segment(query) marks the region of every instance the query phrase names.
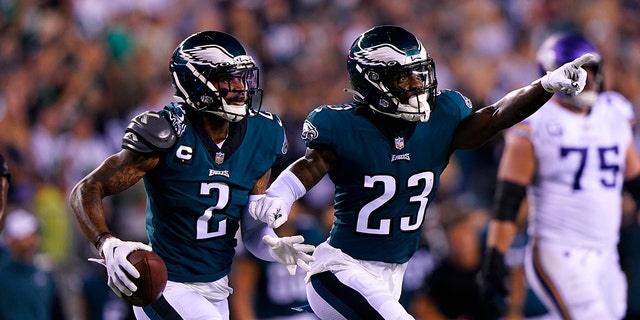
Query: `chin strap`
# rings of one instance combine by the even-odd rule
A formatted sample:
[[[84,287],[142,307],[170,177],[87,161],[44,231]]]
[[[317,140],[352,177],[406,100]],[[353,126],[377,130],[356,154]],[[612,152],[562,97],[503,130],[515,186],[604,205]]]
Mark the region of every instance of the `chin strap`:
[[[424,93],[423,94],[412,96],[409,100],[408,104],[397,103],[399,113],[389,113],[381,111],[370,104],[368,104],[369,108],[373,110],[374,112],[396,118],[414,122],[418,121],[423,122],[427,122],[430,117],[431,107],[428,101],[428,94]],[[353,94],[355,101],[366,104],[365,97],[360,93],[352,89],[344,88],[344,92]],[[424,112],[413,112],[414,110],[421,111],[424,107]]]
[[[406,110],[405,114],[413,119],[417,116],[419,116],[418,120],[421,122],[427,122],[429,119],[431,110],[431,106],[428,102],[428,94],[424,93],[423,94],[412,96],[409,100],[409,104],[399,104],[398,110]],[[421,113],[411,113],[412,110],[424,111]],[[405,119],[410,121],[414,121],[416,120]]]
[[[222,98],[223,104],[223,110],[201,110],[204,112],[211,113],[231,122],[237,122],[243,119],[246,115],[246,104],[242,106],[234,106],[231,108],[237,109],[232,112],[227,109],[231,105],[226,104]],[[245,114],[234,113],[241,110],[245,111]]]

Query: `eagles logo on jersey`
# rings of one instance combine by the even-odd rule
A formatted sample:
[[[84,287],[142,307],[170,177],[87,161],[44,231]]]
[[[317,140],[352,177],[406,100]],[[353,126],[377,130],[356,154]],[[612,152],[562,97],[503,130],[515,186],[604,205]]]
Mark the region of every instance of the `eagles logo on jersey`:
[[[302,139],[311,141],[315,140],[318,136],[318,131],[315,127],[310,121],[306,120],[305,121],[303,125],[302,138]]]
[[[169,119],[174,130],[176,134],[176,135],[181,136],[184,132],[186,128],[186,126],[184,122],[184,118],[185,114],[183,108],[178,105],[176,105],[176,112],[174,113],[169,113]]]

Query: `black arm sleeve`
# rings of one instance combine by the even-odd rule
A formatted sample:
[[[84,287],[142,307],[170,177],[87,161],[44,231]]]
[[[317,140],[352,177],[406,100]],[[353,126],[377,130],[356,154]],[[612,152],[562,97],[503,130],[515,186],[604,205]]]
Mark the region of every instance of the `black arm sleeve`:
[[[133,118],[125,131],[122,143],[122,148],[130,149],[141,153],[164,152],[168,151],[175,143],[177,139],[176,135],[169,121],[164,114],[152,111],[146,111]]]
[[[516,218],[521,204],[526,195],[526,187],[522,185],[504,180],[500,180],[498,181],[494,199],[493,208],[494,219],[502,221],[514,221]]]
[[[636,208],[640,207],[640,175],[625,181],[623,185],[624,190],[629,193],[632,197],[636,205]]]

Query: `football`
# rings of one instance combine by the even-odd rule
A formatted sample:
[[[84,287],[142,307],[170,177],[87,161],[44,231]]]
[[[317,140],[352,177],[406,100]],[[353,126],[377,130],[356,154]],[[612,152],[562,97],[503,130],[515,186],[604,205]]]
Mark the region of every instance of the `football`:
[[[158,298],[164,290],[167,282],[168,276],[166,266],[161,258],[154,252],[143,250],[137,250],[130,253],[127,258],[136,268],[140,272],[140,277],[136,279],[132,279],[138,289],[130,296],[121,296],[125,301],[136,306],[145,306],[150,304]]]

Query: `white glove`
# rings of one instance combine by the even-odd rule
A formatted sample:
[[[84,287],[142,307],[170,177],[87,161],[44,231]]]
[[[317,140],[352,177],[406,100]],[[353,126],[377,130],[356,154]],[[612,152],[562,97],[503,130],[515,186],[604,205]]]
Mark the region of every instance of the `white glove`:
[[[255,201],[250,200],[247,208],[251,216],[255,219],[264,222],[270,227],[275,229],[282,225],[288,218],[289,212],[292,205],[295,201],[303,196],[306,192],[305,187],[296,175],[289,170],[284,170],[274,181],[266,191],[265,196]]]
[[[269,252],[274,259],[285,266],[291,275],[295,274],[297,266],[308,272],[310,269],[309,262],[315,261],[315,258],[307,253],[311,253],[315,250],[315,246],[303,243],[305,239],[300,235],[279,238],[268,235],[263,237],[263,242],[269,246]]]
[[[110,237],[103,241],[101,249],[101,254],[105,259],[90,259],[88,260],[102,264],[106,267],[108,276],[108,284],[117,296],[122,297],[123,295],[130,296],[137,290],[137,286],[130,280],[129,276],[138,279],[140,275],[137,269],[127,260],[127,256],[132,252],[136,250],[141,250],[152,251],[151,247],[140,242],[123,241],[115,237]]]
[[[546,91],[552,93],[561,91],[569,95],[573,95],[574,96],[580,93],[584,88],[586,83],[587,73],[581,66],[586,63],[587,63],[593,59],[593,54],[587,53],[571,62],[569,62],[552,71],[548,71],[540,80],[541,84]]]
[[[267,195],[266,196],[254,201],[249,202],[248,207],[248,211],[252,217],[265,223],[272,228],[277,228],[287,221],[291,205],[287,203],[284,199]]]

